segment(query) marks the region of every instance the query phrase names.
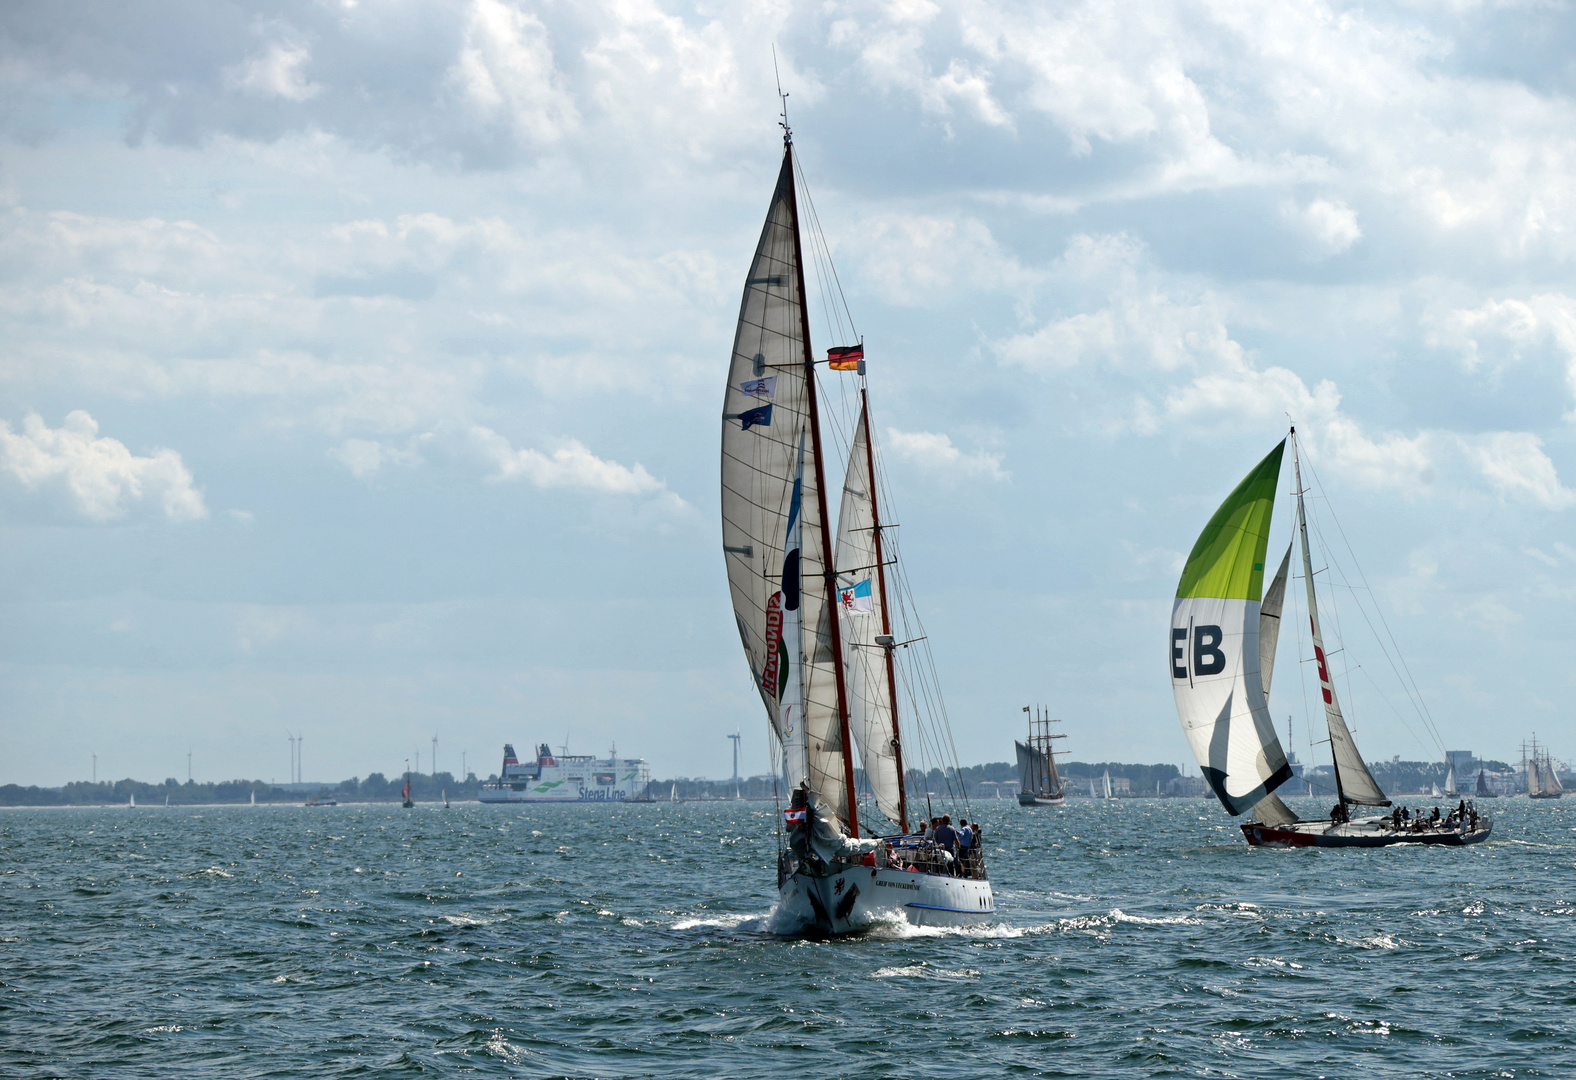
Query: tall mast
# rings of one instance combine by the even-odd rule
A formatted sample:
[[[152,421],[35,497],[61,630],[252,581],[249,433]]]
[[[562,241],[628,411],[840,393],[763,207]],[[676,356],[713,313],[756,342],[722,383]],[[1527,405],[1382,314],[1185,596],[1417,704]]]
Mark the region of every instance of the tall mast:
[[[891,626],[884,570],[885,564],[877,482],[873,459],[873,446],[869,426],[867,389],[861,386],[861,415],[864,426],[868,475],[870,479],[870,494],[877,580],[880,596],[882,633],[891,641]],[[898,715],[898,699],[896,690],[893,646],[889,644],[883,648],[892,726],[892,743],[898,779],[899,821],[901,831],[907,834],[906,787]]]
[[[1304,504],[1303,486],[1300,474],[1300,458],[1294,426],[1290,432],[1293,452],[1300,545],[1308,602],[1310,620],[1316,643],[1318,634],[1314,586],[1311,568],[1311,560]],[[1335,776],[1339,804],[1343,806],[1347,803],[1339,762],[1334,760],[1332,731],[1332,770]],[[1326,662],[1321,654],[1316,660],[1322,674]]]
[[[836,570],[826,497],[814,362],[808,316],[808,300],[803,271],[803,258],[795,182],[790,170],[789,197],[793,221],[794,268],[797,281],[810,434],[814,455],[814,465],[826,594],[830,598],[836,594]],[[850,734],[840,621],[833,611],[829,621],[835,679],[838,723],[841,741],[850,835],[859,837],[858,814],[852,759],[852,743]],[[790,133],[785,133],[785,156],[791,164],[793,151]]]

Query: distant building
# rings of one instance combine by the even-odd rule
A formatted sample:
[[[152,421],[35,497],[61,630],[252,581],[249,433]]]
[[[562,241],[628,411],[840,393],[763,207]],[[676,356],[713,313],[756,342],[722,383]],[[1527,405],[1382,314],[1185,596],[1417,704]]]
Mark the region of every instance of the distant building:
[[[1452,750],[1444,752],[1446,763],[1455,765],[1459,774],[1476,760],[1475,752],[1466,750]]]

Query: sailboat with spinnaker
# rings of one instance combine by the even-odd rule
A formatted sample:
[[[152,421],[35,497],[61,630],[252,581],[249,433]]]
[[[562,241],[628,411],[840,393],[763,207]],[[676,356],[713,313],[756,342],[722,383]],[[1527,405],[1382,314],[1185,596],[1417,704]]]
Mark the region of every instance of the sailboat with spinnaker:
[[[1189,555],[1178,586],[1170,629],[1170,668],[1175,701],[1184,730],[1207,783],[1230,815],[1253,814],[1241,827],[1250,845],[1282,847],[1372,847],[1406,843],[1462,846],[1488,838],[1493,822],[1470,805],[1437,819],[1403,817],[1399,808],[1388,815],[1353,818],[1350,808],[1392,805],[1363,761],[1341,711],[1321,633],[1295,427],[1234,490],[1209,521]],[[1314,664],[1328,728],[1338,800],[1328,820],[1302,820],[1273,792],[1294,775],[1268,713],[1268,701],[1293,546],[1300,546]],[[1267,590],[1262,588],[1271,519],[1284,451],[1293,449],[1297,532]]]
[[[906,629],[911,616],[884,510],[865,385],[863,343],[831,347],[824,363],[829,371],[857,373],[860,381],[834,550],[825,479],[827,449],[810,334],[794,144],[784,116],[783,161],[744,289],[722,414],[722,541],[735,619],[754,684],[761,697],[790,797],[779,831],[777,924],[827,934],[851,933],[891,919],[929,925],[979,922],[994,914],[994,899],[979,850],[940,843],[908,831],[913,812],[898,710],[896,652],[924,644],[922,633],[899,641],[893,623],[895,601]],[[861,820],[853,769],[856,748],[879,815],[894,828],[869,835]],[[815,252],[819,266],[831,268],[824,244]],[[922,777],[915,796],[929,800]]]

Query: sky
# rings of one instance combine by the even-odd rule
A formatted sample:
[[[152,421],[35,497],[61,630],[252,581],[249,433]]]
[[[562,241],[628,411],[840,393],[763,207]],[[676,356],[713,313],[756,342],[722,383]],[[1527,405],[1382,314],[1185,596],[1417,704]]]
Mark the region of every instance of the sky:
[[[304,778],[327,781],[414,766],[495,771],[503,742],[645,756],[657,776],[729,776],[736,729],[747,775],[768,771],[766,728],[729,612],[717,517],[719,412],[741,289],[781,157],[773,50],[805,176],[867,354],[873,418],[910,580],[924,616],[963,764],[1008,760],[1028,702],[1061,717],[1075,759],[1191,763],[1169,691],[1166,626],[1183,559],[1216,505],[1295,422],[1347,574],[1369,591],[1332,589],[1356,739],[1369,759],[1439,760],[1442,745],[1511,760],[1532,733],[1571,758],[1576,674],[1576,18],[1562,2],[1108,3],[279,0],[105,4],[52,0],[0,8],[0,784],[178,777],[288,779],[291,734],[302,736]],[[1438,732],[1407,710],[1352,603],[1368,595],[1383,614]],[[1270,708],[1306,761],[1311,708],[1287,670],[1285,645]],[[1290,533],[1284,498],[1270,539],[1276,560]]]

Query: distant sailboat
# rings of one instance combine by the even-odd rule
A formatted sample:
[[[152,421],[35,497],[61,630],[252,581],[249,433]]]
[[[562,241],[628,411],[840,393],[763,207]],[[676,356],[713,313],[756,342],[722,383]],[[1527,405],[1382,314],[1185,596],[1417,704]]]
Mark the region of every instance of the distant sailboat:
[[[677,793],[676,781],[672,785],[670,792],[670,802],[677,803],[681,801]]]
[[[1020,774],[1019,803],[1024,806],[1060,806],[1065,804],[1064,786],[1057,769],[1052,740],[1066,737],[1060,734],[1052,734],[1049,729],[1052,720],[1036,706],[1026,742],[1014,742]],[[1025,706],[1023,711],[1030,712],[1030,706]]]
[[[403,800],[402,805],[403,808],[413,808],[414,804],[411,798],[411,790],[409,769],[407,769],[404,780],[402,795]]]
[[[256,804],[256,794],[254,789],[250,794],[250,804],[255,807]]]
[[[1102,790],[1102,797],[1106,799],[1113,799],[1113,792],[1111,780],[1108,769],[1103,773]]]
[[[1362,760],[1340,708],[1321,633],[1295,429],[1245,477],[1210,519],[1187,559],[1176,595],[1170,629],[1171,672],[1177,712],[1206,782],[1229,814],[1254,813],[1241,827],[1249,844],[1272,846],[1370,847],[1406,843],[1462,845],[1487,839],[1493,824],[1474,810],[1432,823],[1402,818],[1399,810],[1389,815],[1350,819],[1348,807],[1392,805]],[[1330,819],[1303,821],[1273,792],[1294,775],[1268,714],[1268,699],[1292,547],[1300,545],[1312,647],[1330,741],[1338,800]],[[1283,455],[1289,445],[1293,454],[1297,514],[1294,537],[1267,591],[1263,587],[1270,526]]]
[[[1488,784],[1485,770],[1481,769],[1476,779],[1474,797],[1478,799],[1489,798],[1497,798],[1499,793]]]
[[[128,808],[135,808],[136,806],[135,797],[133,792],[129,796]]]
[[[1529,758],[1527,747],[1523,744],[1523,761],[1527,796],[1534,799],[1558,799],[1565,793],[1548,749],[1540,749],[1535,737],[1531,744],[1531,752]]]
[[[450,808],[450,804],[446,792],[446,788],[442,789],[442,793],[444,808],[446,809]]]
[[[1457,796],[1457,782],[1454,762],[1452,761],[1447,763],[1447,772],[1444,790],[1445,795],[1453,797]]]

